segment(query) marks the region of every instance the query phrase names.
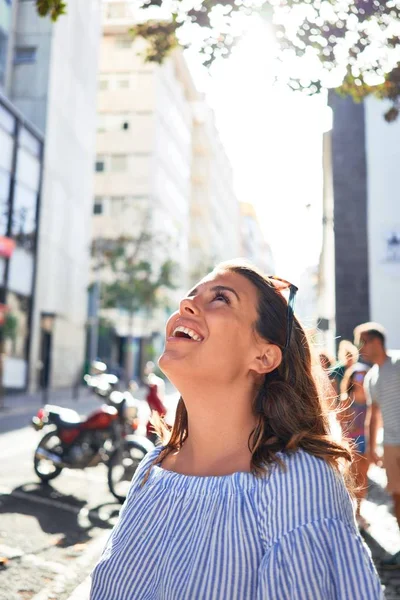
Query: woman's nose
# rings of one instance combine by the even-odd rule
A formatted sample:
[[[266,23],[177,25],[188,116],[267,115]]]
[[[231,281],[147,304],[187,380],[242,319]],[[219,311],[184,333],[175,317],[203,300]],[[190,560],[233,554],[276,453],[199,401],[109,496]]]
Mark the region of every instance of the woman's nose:
[[[180,307],[179,311],[181,315],[189,314],[191,315],[195,315],[199,314],[199,310],[193,298],[184,298],[180,303]]]

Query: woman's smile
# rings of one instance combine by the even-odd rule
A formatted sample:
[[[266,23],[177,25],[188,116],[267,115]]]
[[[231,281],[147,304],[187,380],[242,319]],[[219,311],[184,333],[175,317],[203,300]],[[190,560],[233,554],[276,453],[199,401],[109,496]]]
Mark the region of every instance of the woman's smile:
[[[183,319],[178,316],[178,318],[174,318],[169,325],[168,323],[166,341],[169,342],[175,342],[179,341],[194,342],[198,343],[203,342],[205,337],[202,331],[202,329],[197,323],[190,319]]]

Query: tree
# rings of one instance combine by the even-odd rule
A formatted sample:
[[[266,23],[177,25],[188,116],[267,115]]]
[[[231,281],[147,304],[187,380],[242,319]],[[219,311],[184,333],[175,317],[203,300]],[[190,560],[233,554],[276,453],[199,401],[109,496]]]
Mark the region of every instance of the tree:
[[[43,17],[48,16],[53,20],[51,21],[57,21],[58,17],[66,13],[66,9],[67,5],[63,0],[36,0],[36,5],[38,14]]]
[[[144,229],[137,237],[121,237],[115,240],[98,239],[93,242],[92,251],[95,271],[101,272],[103,281],[101,285],[100,304],[103,309],[121,309],[127,313],[128,319],[128,332],[126,361],[127,377],[132,375],[133,358],[130,351],[133,340],[133,328],[135,315],[141,310],[149,312],[159,306],[166,305],[168,301],[166,291],[177,287],[175,283],[176,278],[177,266],[174,261],[167,259],[157,266],[157,261],[146,258],[153,255],[155,247],[162,248],[158,239]]]
[[[385,118],[389,123],[397,118],[400,110],[400,63],[397,58],[400,46],[400,2],[396,0],[267,0],[193,0],[192,6],[185,0],[175,0],[169,20],[146,20],[132,28],[132,34],[145,38],[148,42],[145,60],[161,63],[182,38],[182,34],[189,26],[197,33],[203,31],[203,42],[200,49],[206,66],[210,66],[217,57],[228,56],[238,36],[238,17],[257,11],[273,23],[278,41],[279,59],[293,61],[293,57],[315,64],[315,75],[306,79],[295,74],[287,81],[293,89],[304,91],[309,94],[319,93],[323,88],[335,88],[341,95],[350,96],[356,101],[361,101],[369,95],[390,101],[390,107],[385,114]],[[66,2],[59,0],[37,0],[38,11],[42,16],[49,15],[55,20],[66,11]],[[161,0],[138,0],[138,4],[145,8],[163,7],[171,3]]]
[[[5,393],[3,381],[4,377],[4,367],[5,347],[5,343],[7,339],[14,340],[16,339],[18,327],[18,320],[16,316],[7,310],[4,316],[4,322],[0,326],[0,409],[4,409],[4,397]]]
[[[285,55],[294,56],[301,60],[315,61],[317,77],[313,80],[304,80],[294,77],[288,82],[294,90],[304,90],[311,94],[317,93],[323,88],[335,88],[340,95],[352,97],[356,101],[361,101],[371,94],[379,99],[388,99],[391,104],[384,116],[389,123],[398,117],[400,106],[400,64],[398,60],[400,45],[400,2],[393,0],[382,1],[376,0],[317,0],[309,4],[303,0],[285,0],[276,19],[276,33],[280,42],[281,60],[285,60]],[[285,16],[291,11],[290,25]]]

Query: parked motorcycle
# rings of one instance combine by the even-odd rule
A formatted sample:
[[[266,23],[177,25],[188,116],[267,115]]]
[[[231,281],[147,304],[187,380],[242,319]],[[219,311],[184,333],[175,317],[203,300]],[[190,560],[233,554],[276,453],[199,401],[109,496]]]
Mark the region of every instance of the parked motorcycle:
[[[93,361],[91,364],[90,373],[84,376],[84,380],[88,387],[90,389],[101,398],[107,399],[113,391],[118,391],[120,384],[119,378],[114,374],[107,371],[107,365],[100,361]]]
[[[154,449],[154,445],[151,440],[147,438],[148,408],[147,403],[134,397],[129,391],[123,393],[119,392],[112,392],[108,401],[112,406],[119,406],[121,411],[128,411],[130,418],[123,421],[122,432],[109,459],[108,470],[108,482],[110,490],[114,496],[122,503],[125,499],[130,485],[131,480],[138,465],[143,457],[143,449],[145,449],[146,453]]]
[[[47,429],[34,454],[34,470],[41,481],[47,482],[58,477],[64,468],[83,469],[103,463],[108,466],[108,484],[111,492],[118,501],[124,502],[130,481],[140,461],[154,446],[145,436],[145,426],[140,421],[140,407],[135,399],[129,395],[113,391],[108,399],[108,405],[104,404],[86,417],[81,417],[76,411],[49,404],[40,409],[31,422],[36,431]]]

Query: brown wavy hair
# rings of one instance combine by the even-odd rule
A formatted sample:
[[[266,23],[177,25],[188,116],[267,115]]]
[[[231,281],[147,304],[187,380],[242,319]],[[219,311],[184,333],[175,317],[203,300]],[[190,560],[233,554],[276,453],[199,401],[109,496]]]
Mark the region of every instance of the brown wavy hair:
[[[254,414],[258,417],[258,423],[250,435],[248,443],[251,454],[251,471],[258,476],[264,474],[270,465],[276,462],[282,464],[277,453],[282,452],[293,452],[300,448],[313,455],[325,460],[338,470],[343,462],[352,460],[351,452],[345,443],[336,442],[331,432],[330,410],[322,389],[313,373],[313,362],[307,335],[295,316],[289,346],[285,350],[288,305],[284,296],[272,286],[269,280],[251,265],[228,262],[217,265],[215,272],[233,272],[247,278],[255,287],[258,293],[258,318],[254,325],[255,332],[265,340],[280,347],[282,351],[282,361],[278,368],[265,376],[254,398],[253,405]],[[189,435],[188,415],[182,396],[178,403],[175,421],[170,431],[164,424],[156,429],[165,443],[164,447],[153,464],[159,464],[172,452],[180,449]]]

